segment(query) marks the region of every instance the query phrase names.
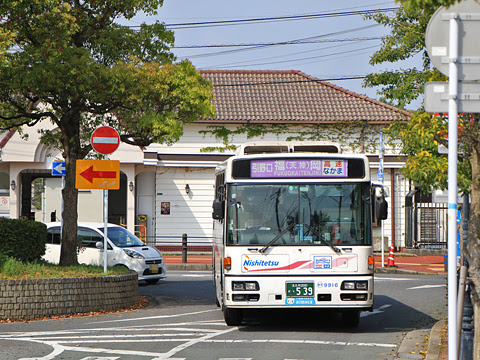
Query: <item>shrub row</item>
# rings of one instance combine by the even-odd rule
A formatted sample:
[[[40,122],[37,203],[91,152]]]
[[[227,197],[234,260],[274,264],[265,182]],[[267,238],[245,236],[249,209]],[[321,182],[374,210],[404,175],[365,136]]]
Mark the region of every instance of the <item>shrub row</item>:
[[[28,262],[39,259],[45,254],[45,249],[47,238],[47,229],[46,224],[25,219],[8,219],[0,217],[0,254],[6,255],[22,261]],[[0,260],[1,263],[3,256]]]

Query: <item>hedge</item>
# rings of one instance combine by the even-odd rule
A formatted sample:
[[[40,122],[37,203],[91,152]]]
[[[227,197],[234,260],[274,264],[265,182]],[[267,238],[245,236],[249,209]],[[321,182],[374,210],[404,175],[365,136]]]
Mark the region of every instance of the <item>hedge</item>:
[[[41,256],[45,254],[45,249],[47,238],[47,229],[46,224],[25,219],[8,219],[0,217],[0,253],[17,259],[21,261],[29,262],[41,258]]]

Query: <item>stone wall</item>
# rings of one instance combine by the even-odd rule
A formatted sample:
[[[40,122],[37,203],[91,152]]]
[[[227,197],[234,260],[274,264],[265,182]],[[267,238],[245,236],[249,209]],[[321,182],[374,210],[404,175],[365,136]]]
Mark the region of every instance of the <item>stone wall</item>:
[[[138,277],[136,273],[124,275],[91,277],[73,278],[33,279],[0,280],[0,320],[17,319],[30,319],[90,312],[114,310],[128,307],[137,303],[140,299],[138,288]]]

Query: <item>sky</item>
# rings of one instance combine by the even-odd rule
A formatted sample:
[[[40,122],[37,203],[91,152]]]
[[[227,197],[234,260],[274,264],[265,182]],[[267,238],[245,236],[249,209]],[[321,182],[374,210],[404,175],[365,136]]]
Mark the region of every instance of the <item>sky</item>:
[[[307,74],[332,83],[354,92],[378,99],[377,89],[362,88],[362,79],[338,80],[339,78],[360,77],[373,72],[421,66],[421,59],[417,58],[403,63],[384,64],[373,66],[369,64],[370,57],[381,45],[380,37],[389,33],[389,29],[375,23],[358,14],[346,15],[348,13],[370,10],[394,8],[398,7],[394,0],[337,0],[333,1],[319,0],[244,0],[240,1],[222,0],[165,0],[156,17],[137,16],[128,23],[133,26],[138,25],[142,22],[151,23],[157,21],[164,22],[175,34],[175,46],[172,50],[178,59],[189,59],[197,69],[264,70],[299,70]],[[295,44],[280,44],[293,41],[302,42]]]

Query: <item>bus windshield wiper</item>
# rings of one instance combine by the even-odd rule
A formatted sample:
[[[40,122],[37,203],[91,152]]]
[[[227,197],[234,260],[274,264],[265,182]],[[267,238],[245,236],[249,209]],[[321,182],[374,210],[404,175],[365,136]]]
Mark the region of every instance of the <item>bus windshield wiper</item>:
[[[288,226],[283,230],[276,236],[267,244],[261,249],[258,251],[261,253],[263,253],[273,244],[288,231],[293,228],[294,224],[292,224]]]
[[[320,240],[322,242],[328,246],[334,251],[339,254],[341,253],[341,250],[332,243],[323,238],[323,237],[317,230],[313,228],[309,225],[305,224],[303,224],[306,228],[316,235]]]

